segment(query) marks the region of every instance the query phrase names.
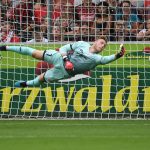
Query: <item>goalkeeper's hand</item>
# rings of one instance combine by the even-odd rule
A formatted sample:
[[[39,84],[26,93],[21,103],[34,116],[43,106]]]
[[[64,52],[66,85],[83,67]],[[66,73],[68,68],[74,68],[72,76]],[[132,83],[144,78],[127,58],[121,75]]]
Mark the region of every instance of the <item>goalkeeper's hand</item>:
[[[68,71],[73,71],[74,70],[74,66],[72,62],[70,62],[67,56],[63,56],[64,64],[65,69]]]
[[[124,55],[125,53],[125,49],[123,45],[124,44],[121,44],[119,50],[119,51],[116,55],[116,59],[118,59]]]

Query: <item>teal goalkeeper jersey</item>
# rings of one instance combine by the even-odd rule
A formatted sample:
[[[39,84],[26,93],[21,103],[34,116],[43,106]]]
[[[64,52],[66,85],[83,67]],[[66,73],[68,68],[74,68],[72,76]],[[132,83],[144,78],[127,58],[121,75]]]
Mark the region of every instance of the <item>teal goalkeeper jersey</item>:
[[[60,53],[63,54],[68,54],[72,49],[73,53],[69,55],[70,60],[74,65],[74,74],[84,73],[85,72],[95,68],[97,65],[101,65],[109,63],[115,60],[115,55],[106,56],[102,56],[98,54],[89,52],[89,48],[92,46],[88,43],[83,41],[79,41],[74,43],[63,45],[60,49]]]

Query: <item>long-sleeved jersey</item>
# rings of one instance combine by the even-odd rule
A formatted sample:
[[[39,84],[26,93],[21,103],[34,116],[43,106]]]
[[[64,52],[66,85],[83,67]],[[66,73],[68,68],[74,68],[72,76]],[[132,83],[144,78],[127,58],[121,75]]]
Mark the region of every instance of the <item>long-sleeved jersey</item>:
[[[88,43],[83,41],[79,41],[71,44],[67,44],[61,47],[60,49],[60,53],[63,54],[69,54],[67,53],[71,50],[74,52],[68,56],[70,60],[73,64],[74,65],[74,69],[73,73],[76,74],[83,73],[90,70],[95,68],[96,66],[101,64],[101,65],[109,63],[115,60],[116,59],[115,54],[108,56],[102,56],[98,54],[89,52],[89,48],[92,46]]]

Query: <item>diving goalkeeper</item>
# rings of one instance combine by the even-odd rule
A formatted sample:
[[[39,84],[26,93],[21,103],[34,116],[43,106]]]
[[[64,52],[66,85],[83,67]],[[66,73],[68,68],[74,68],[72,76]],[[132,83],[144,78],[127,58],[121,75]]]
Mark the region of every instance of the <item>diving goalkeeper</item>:
[[[107,64],[113,61],[118,59],[123,56],[125,52],[125,48],[121,45],[120,44],[120,49],[118,53],[108,56],[102,56],[97,53],[99,53],[103,51],[107,44],[107,38],[104,36],[100,36],[91,46],[89,43],[82,41],[75,42],[70,44],[67,44],[63,46],[59,49],[59,52],[54,50],[47,50],[43,51],[34,49],[29,47],[19,46],[0,46],[0,51],[11,51],[19,53],[24,55],[28,55],[40,60],[42,60],[50,64],[53,64],[54,67],[41,74],[34,79],[33,80],[25,81],[19,81],[15,83],[15,87],[40,86],[39,85],[46,81],[47,82],[55,82],[62,79],[66,79],[74,76],[77,74],[81,74],[85,72],[95,68],[98,65],[102,65]],[[71,54],[70,52],[71,49]]]

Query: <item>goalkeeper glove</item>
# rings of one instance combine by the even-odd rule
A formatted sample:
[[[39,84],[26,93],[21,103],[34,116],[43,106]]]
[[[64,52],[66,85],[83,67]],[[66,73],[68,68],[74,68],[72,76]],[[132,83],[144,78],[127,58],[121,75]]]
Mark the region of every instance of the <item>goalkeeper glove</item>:
[[[116,54],[116,59],[118,59],[124,55],[125,53],[125,49],[123,45],[124,44],[121,44],[119,50],[121,51]]]
[[[64,64],[66,70],[69,71],[73,71],[74,70],[74,66],[72,62],[70,62],[67,56],[63,56]]]
[[[0,51],[6,51],[6,46],[0,46]]]

